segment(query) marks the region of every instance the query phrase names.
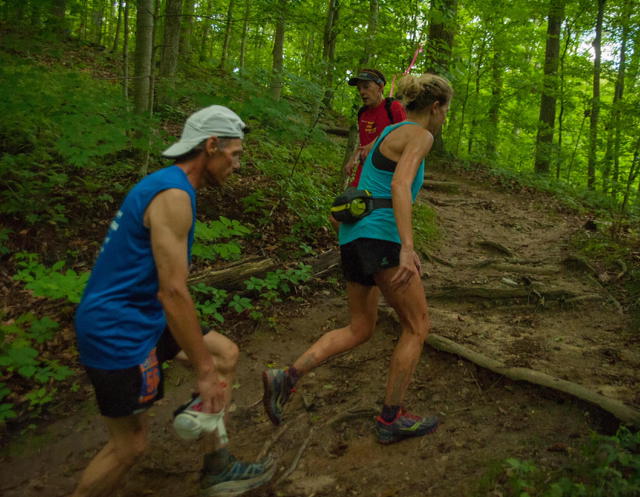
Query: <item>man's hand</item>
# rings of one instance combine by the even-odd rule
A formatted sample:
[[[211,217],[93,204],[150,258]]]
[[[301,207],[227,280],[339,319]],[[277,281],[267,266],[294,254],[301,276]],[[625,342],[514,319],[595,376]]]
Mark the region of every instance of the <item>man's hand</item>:
[[[203,412],[208,413],[219,413],[225,406],[225,391],[228,386],[225,382],[219,381],[217,373],[213,371],[212,372],[203,377],[198,379],[197,385],[199,394],[202,400],[203,408]]]
[[[391,281],[391,285],[397,289],[403,289],[408,285],[413,277],[420,277],[422,273],[420,259],[413,249],[402,247],[400,251],[398,268]]]

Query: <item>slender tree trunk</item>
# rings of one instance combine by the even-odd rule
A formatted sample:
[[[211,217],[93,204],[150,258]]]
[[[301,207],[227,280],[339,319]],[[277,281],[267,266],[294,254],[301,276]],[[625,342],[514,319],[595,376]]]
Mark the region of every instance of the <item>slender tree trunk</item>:
[[[636,140],[635,148],[632,163],[629,172],[627,180],[626,187],[623,198],[623,201],[621,205],[621,211],[623,214],[626,210],[628,204],[630,193],[631,188],[633,183],[638,176],[638,174],[640,171],[640,137]],[[640,194],[639,197],[640,200]]]
[[[631,4],[630,0],[626,0],[622,10],[622,32],[617,75],[611,109],[611,116],[609,129],[607,135],[607,143],[604,160],[603,185],[603,189],[606,193],[608,189],[604,185],[604,178],[608,179],[613,165],[613,174],[611,184],[611,194],[615,198],[618,192],[619,168],[620,147],[621,135],[621,107],[624,93],[626,62],[626,55],[629,33],[629,24],[628,20],[631,15],[630,8]]]
[[[601,61],[601,39],[605,0],[598,0],[598,9],[595,32],[596,35],[593,44],[595,52],[593,86],[593,91],[590,121],[590,138],[588,158],[588,172],[587,185],[590,190],[595,189],[596,175],[596,162],[597,142],[598,130],[597,132],[600,104],[600,83]]]
[[[488,115],[489,121],[488,131],[486,142],[486,153],[488,160],[495,162],[499,137],[499,121],[502,96],[502,88],[503,82],[502,77],[503,71],[501,57],[502,48],[500,39],[496,31],[493,41],[493,55],[491,63],[492,81],[491,87],[492,95],[489,105]],[[502,23],[502,18],[498,24],[498,29],[501,29]]]
[[[175,81],[179,55],[179,48],[181,21],[182,0],[166,0],[163,42],[161,49],[161,55],[159,67],[159,75],[161,79],[159,87],[162,102],[172,103],[170,95],[175,87]]]
[[[123,50],[122,54],[123,66],[123,93],[125,100],[128,100],[129,92],[129,21],[129,3],[124,1],[123,24]]]
[[[251,0],[245,0],[245,6],[244,10],[242,32],[240,46],[239,65],[240,71],[244,70],[245,64],[246,48],[246,44],[248,32],[248,25],[250,13],[251,5]]]
[[[561,171],[564,160],[563,147],[564,129],[565,99],[565,61],[571,41],[571,26],[567,26],[565,32],[565,45],[559,60],[560,68],[559,72],[560,88],[560,110],[558,120],[558,153],[556,167],[556,179],[560,179]]]
[[[270,89],[273,100],[279,100],[281,96],[283,84],[283,69],[284,45],[286,21],[285,16],[285,4],[286,0],[280,0],[277,12],[274,41],[272,53],[273,58],[272,65],[272,72]]]
[[[227,17],[225,27],[224,37],[223,41],[221,57],[220,59],[219,68],[224,70],[226,65],[229,49],[231,37],[231,33],[233,20],[233,11],[235,0],[229,0],[227,12]]]
[[[179,46],[179,63],[188,63],[191,61],[192,53],[192,42],[194,19],[194,0],[183,0],[183,7]]]
[[[475,77],[475,90],[474,99],[475,103],[479,103],[481,72],[482,74],[482,66],[484,62],[487,38],[486,33],[482,39],[479,49]],[[470,156],[472,152],[478,118],[477,119],[478,113],[474,111],[469,132],[468,147],[467,151]]]
[[[536,143],[535,172],[539,174],[548,174],[550,170],[550,159],[552,155],[552,149],[556,108],[557,86],[557,77],[559,58],[561,24],[564,16],[564,0],[551,0],[548,20],[547,39],[544,68],[543,91],[541,97],[537,138]]]
[[[325,92],[323,100],[323,106],[328,109],[332,107],[333,89],[333,79],[335,60],[335,51],[337,31],[336,27],[339,15],[339,0],[328,0],[327,15],[324,29],[323,48],[322,56],[325,67]]]
[[[466,110],[469,98],[469,91],[471,80],[471,71],[466,71],[466,80],[464,93],[462,97],[461,114],[458,133],[455,150],[455,155],[458,155],[460,146],[464,132]],[[476,36],[478,32],[476,29],[470,41],[469,46],[468,59],[467,57],[466,67],[471,67],[473,56]]]
[[[116,53],[118,50],[118,44],[120,33],[122,19],[123,7],[123,0],[118,0],[117,13],[117,21],[114,38],[113,43],[111,50],[111,53]]]
[[[363,68],[369,65],[372,53],[375,53],[377,31],[379,15],[379,0],[369,0],[369,13],[363,53],[359,62],[359,68]]]
[[[136,41],[135,57],[134,106],[135,112],[141,114],[145,114],[149,112],[149,107],[151,83],[150,84],[153,46],[153,33],[154,27],[153,0],[137,0]]]

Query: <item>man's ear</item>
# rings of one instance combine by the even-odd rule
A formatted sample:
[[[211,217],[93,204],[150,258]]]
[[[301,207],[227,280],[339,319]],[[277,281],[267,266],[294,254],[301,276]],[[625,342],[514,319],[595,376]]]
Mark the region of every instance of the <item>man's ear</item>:
[[[205,151],[207,155],[213,155],[218,149],[218,138],[214,136],[208,138],[205,144]]]

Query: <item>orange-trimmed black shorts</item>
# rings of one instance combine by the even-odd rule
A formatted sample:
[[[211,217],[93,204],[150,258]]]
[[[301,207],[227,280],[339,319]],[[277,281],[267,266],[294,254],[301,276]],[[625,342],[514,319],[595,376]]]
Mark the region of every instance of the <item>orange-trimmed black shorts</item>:
[[[85,366],[86,371],[93,386],[99,410],[103,416],[116,418],[128,416],[142,412],[150,407],[155,402],[163,398],[164,394],[164,380],[162,363],[172,359],[177,355],[180,349],[169,329],[166,327],[155,348],[153,348],[143,363],[139,365],[127,368],[115,370],[107,370]],[[203,335],[207,331],[203,329]]]

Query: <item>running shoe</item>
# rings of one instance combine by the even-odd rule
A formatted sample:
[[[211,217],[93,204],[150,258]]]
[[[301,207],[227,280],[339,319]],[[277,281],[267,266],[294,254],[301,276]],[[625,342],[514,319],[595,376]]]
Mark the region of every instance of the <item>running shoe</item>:
[[[229,454],[228,463],[226,467],[220,472],[214,474],[203,470],[200,483],[201,495],[208,497],[231,497],[240,495],[250,490],[268,483],[272,478],[276,470],[276,465],[272,459],[268,458],[260,462],[252,463],[243,462],[236,459],[233,455]],[[207,454],[206,458],[211,456]]]
[[[278,425],[282,422],[283,416],[283,409],[285,404],[291,395],[292,391],[287,380],[287,371],[280,369],[269,369],[262,373],[264,391],[263,402],[265,410],[273,424]]]
[[[223,445],[228,442],[228,438],[224,422],[224,410],[217,413],[206,413],[202,412],[203,405],[200,397],[196,396],[189,402],[181,406],[174,411],[174,416],[173,425],[176,432],[183,440],[196,440],[204,433],[210,433],[217,430],[220,441]]]
[[[422,436],[433,432],[437,429],[438,423],[437,417],[421,417],[410,413],[402,409],[393,422],[387,422],[379,416],[376,419],[376,430],[378,442],[384,444],[388,444],[400,441],[406,438]]]

